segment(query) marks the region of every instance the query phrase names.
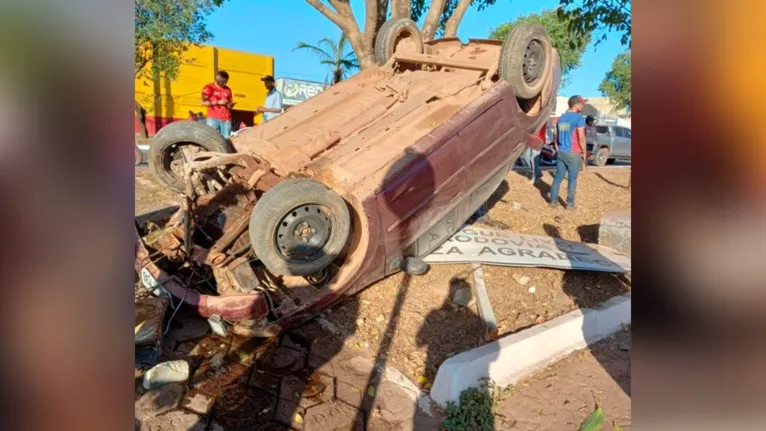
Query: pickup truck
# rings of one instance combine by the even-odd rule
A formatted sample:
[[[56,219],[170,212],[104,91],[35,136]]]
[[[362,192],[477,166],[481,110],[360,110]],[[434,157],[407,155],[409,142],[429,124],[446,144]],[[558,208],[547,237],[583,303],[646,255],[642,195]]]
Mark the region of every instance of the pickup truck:
[[[429,270],[422,258],[446,241],[492,195],[526,145],[539,149],[543,144],[537,134],[552,111],[561,78],[560,60],[544,28],[536,24],[515,25],[505,40],[470,39],[466,44],[454,37],[424,42],[415,23],[407,18],[395,18],[383,24],[374,43],[377,65],[337,84],[274,119],[224,140],[215,130],[197,121],[180,121],[164,126],[153,139],[149,164],[160,181],[183,196],[179,210],[170,217],[136,222],[136,270],[142,283],[154,293],[173,295],[205,317],[216,315],[238,325],[240,335],[270,337],[397,271],[419,276]]]
[[[587,143],[587,150],[592,156],[592,163],[597,166],[603,166],[607,164],[612,164],[616,160],[620,160],[631,161],[631,129],[625,127],[614,125],[596,125],[596,149],[592,143]]]

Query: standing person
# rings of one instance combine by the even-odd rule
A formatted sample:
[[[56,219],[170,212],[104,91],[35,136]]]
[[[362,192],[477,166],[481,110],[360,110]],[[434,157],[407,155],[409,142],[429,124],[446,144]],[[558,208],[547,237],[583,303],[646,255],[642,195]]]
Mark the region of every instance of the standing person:
[[[556,127],[554,145],[557,152],[557,170],[551,187],[550,200],[550,206],[554,208],[558,206],[559,189],[565,175],[568,175],[567,202],[567,210],[575,210],[575,196],[577,181],[580,170],[584,169],[587,158],[587,151],[583,151],[586,140],[585,131],[586,123],[584,118],[580,113],[587,100],[578,95],[569,98],[568,103],[569,110],[559,118]]]
[[[530,147],[529,150],[530,162],[532,173],[529,183],[534,184],[541,181],[542,177],[541,164],[540,164],[542,155],[541,154],[541,150],[535,150]],[[538,133],[538,138],[542,141],[544,145],[548,142],[547,138],[548,122],[543,125]]]
[[[275,81],[272,75],[267,75],[260,80],[263,81],[266,88],[268,90],[264,107],[263,105],[256,108],[256,113],[262,113],[264,121],[268,121],[280,115],[283,111],[283,106],[282,95],[275,87]]]
[[[227,85],[229,78],[229,74],[222,70],[217,72],[214,82],[203,87],[201,99],[202,105],[208,107],[207,113],[206,124],[215,129],[225,138],[228,138],[231,133],[231,110],[235,104],[232,100],[232,91]]]
[[[595,124],[595,119],[592,115],[588,115],[585,119],[586,123],[585,133],[586,137],[586,151],[594,152],[596,148],[597,134],[597,130]]]

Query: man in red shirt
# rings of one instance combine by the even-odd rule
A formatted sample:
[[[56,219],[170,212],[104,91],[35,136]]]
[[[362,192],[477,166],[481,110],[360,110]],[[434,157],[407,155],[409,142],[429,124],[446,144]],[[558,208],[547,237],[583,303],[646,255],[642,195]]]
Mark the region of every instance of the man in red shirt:
[[[235,104],[232,100],[232,90],[227,86],[229,75],[226,71],[218,71],[215,77],[215,81],[203,87],[201,99],[202,106],[208,106],[206,122],[210,126],[218,131],[224,138],[228,138],[231,133],[232,128],[231,121],[231,110]]]

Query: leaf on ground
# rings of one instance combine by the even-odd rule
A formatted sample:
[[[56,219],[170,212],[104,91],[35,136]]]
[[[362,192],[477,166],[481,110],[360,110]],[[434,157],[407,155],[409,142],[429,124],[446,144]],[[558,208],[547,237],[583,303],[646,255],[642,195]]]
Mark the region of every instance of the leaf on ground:
[[[614,422],[613,425],[613,431],[623,431],[623,429],[618,423]]]
[[[299,413],[295,413],[294,420],[296,424],[302,424],[304,420],[303,419],[302,415]]]
[[[588,415],[585,420],[581,425],[579,429],[581,431],[595,431],[599,430],[602,425],[604,421],[604,413],[601,407],[597,407],[592,413]]]
[[[417,379],[418,383],[422,384],[420,385],[425,385],[427,382],[428,381],[426,377],[422,375],[419,375]]]
[[[372,385],[368,387],[367,394],[368,396],[373,397],[375,396],[375,389]]]

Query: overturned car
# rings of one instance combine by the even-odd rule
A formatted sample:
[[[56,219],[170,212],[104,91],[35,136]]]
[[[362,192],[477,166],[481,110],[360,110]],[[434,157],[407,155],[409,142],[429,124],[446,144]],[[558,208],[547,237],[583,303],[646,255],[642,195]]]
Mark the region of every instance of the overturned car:
[[[539,149],[543,143],[535,136],[552,111],[560,80],[559,58],[542,26],[525,24],[514,27],[505,41],[442,39],[423,43],[414,21],[396,18],[383,25],[376,39],[375,56],[380,66],[363,71],[268,122],[238,134],[228,141],[200,122],[184,121],[168,124],[153,139],[149,161],[158,179],[184,196],[177,213],[136,221],[136,267],[142,283],[156,294],[165,294],[194,307],[205,317],[216,315],[236,324],[235,330],[253,336],[272,336],[291,325],[306,320],[337,301],[399,270],[418,275],[425,270],[422,258],[448,239],[493,193],[527,144]]]

